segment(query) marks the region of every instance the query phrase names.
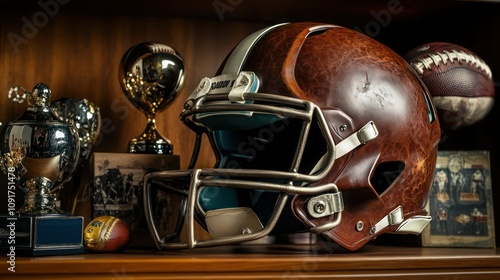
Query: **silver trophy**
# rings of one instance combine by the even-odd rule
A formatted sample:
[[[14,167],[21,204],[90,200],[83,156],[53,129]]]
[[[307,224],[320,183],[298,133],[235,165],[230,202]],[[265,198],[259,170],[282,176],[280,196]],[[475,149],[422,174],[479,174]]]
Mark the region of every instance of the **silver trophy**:
[[[76,197],[80,191],[80,187],[82,178],[86,165],[88,165],[93,146],[99,136],[101,125],[100,107],[86,99],[65,98],[61,98],[50,103],[50,107],[55,115],[61,120],[72,125],[77,130],[80,144],[80,150],[78,159],[75,170],[65,184],[60,184],[51,191],[56,194],[58,204],[64,210],[74,213],[76,205]]]
[[[0,215],[0,229],[12,222],[16,222],[16,231],[21,236],[26,233],[28,238],[16,240],[16,245],[21,254],[34,255],[40,255],[71,254],[83,252],[82,236],[83,224],[83,217],[72,216],[58,208],[55,203],[55,196],[51,191],[69,179],[77,166],[80,150],[80,143],[77,130],[70,124],[59,119],[48,105],[50,101],[51,91],[47,85],[40,83],[33,88],[32,92],[28,94],[27,99],[30,105],[21,116],[5,125],[0,134],[0,165],[1,169],[8,179],[8,189],[15,185],[25,193],[24,204],[16,211],[9,208],[8,215]]]
[[[158,112],[164,109],[173,101],[183,84],[185,72],[182,58],[177,51],[167,45],[155,43],[145,42],[133,46],[124,54],[120,62],[119,75],[120,84],[124,92],[127,97],[135,107],[145,114],[147,122],[145,131],[139,136],[130,140],[128,150],[131,153],[173,154],[173,147],[171,141],[163,136],[157,131],[155,117]]]
[[[98,140],[101,124],[100,108],[95,104],[86,99],[62,98],[51,102],[50,107],[55,115],[61,120],[70,124],[75,127],[78,133],[80,144],[80,154],[79,154],[77,166],[81,166],[91,155],[93,144]]]

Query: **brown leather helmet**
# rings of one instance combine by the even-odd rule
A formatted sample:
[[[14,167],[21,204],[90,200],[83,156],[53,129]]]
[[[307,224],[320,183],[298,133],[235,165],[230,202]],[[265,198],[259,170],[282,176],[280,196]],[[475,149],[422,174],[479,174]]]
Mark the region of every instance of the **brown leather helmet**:
[[[159,248],[187,248],[219,245],[262,238],[267,235],[308,231],[323,235],[349,250],[356,250],[380,234],[388,232],[419,233],[430,219],[424,209],[434,172],[440,131],[433,104],[423,83],[403,58],[381,43],[360,33],[337,25],[303,22],[275,25],[256,32],[246,38],[232,50],[213,78],[204,78],[186,102],[180,119],[200,136],[206,132],[218,160],[214,168],[192,169],[151,173],[145,177],[145,200],[148,224]],[[180,210],[175,229],[163,236],[157,228],[152,210],[151,191],[153,186],[176,197]],[[195,240],[194,219],[210,233],[211,237],[205,240]],[[189,238],[185,243],[172,242],[174,238],[185,221]],[[196,148],[191,163],[192,168],[197,154]]]

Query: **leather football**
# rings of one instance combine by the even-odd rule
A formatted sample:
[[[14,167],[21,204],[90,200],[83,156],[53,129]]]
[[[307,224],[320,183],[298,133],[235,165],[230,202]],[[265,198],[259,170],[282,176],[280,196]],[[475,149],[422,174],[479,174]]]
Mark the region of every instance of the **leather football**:
[[[118,252],[124,250],[128,244],[130,239],[130,230],[124,221],[112,216],[99,216],[92,220],[86,227],[84,233],[84,246],[87,251],[96,252]]]
[[[494,83],[490,68],[478,55],[466,48],[456,44],[444,42],[433,42],[419,46],[406,53],[405,58],[423,80],[433,99],[439,118],[441,127],[445,130],[455,130],[462,127],[471,125],[481,120],[489,113],[493,106],[495,93]]]

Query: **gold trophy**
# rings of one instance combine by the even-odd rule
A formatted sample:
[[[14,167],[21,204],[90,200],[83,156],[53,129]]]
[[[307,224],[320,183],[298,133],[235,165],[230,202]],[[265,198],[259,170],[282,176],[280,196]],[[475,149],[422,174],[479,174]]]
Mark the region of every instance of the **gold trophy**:
[[[143,42],[133,46],[125,52],[121,60],[119,71],[119,78],[120,84],[126,96],[137,109],[144,113],[147,119],[147,123],[145,131],[139,136],[130,140],[128,150],[131,153],[166,154],[168,155],[173,153],[173,147],[170,140],[164,137],[157,131],[155,117],[158,112],[164,109],[173,101],[183,84],[185,74],[183,60],[176,50],[169,46],[163,44],[147,42]]]

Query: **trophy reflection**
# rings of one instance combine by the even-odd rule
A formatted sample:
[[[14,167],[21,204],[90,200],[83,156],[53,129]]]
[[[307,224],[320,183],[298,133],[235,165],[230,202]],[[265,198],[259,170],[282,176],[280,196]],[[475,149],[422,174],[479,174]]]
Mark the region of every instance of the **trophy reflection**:
[[[144,113],[147,119],[146,129],[141,135],[129,141],[128,152],[133,153],[166,154],[173,154],[173,147],[171,141],[163,136],[157,131],[155,117],[158,112],[164,109],[173,101],[183,84],[185,72],[182,58],[177,51],[169,46],[163,44],[144,42],[133,46],[124,54],[120,62],[119,75],[120,84],[126,96],[137,109]]]
[[[15,187],[19,188],[25,193],[23,206],[16,210],[13,203],[9,205],[7,215],[0,216],[0,229],[4,230],[9,226],[15,225],[16,239],[16,252],[20,255],[49,255],[72,254],[83,252],[83,217],[72,216],[57,207],[52,190],[67,180],[74,171],[78,160],[80,145],[76,129],[69,124],[59,120],[48,106],[51,94],[49,87],[42,83],[38,83],[27,97],[30,105],[21,116],[5,125],[0,135],[0,166],[8,181],[9,200]],[[4,248],[6,242],[0,242],[0,247]]]

